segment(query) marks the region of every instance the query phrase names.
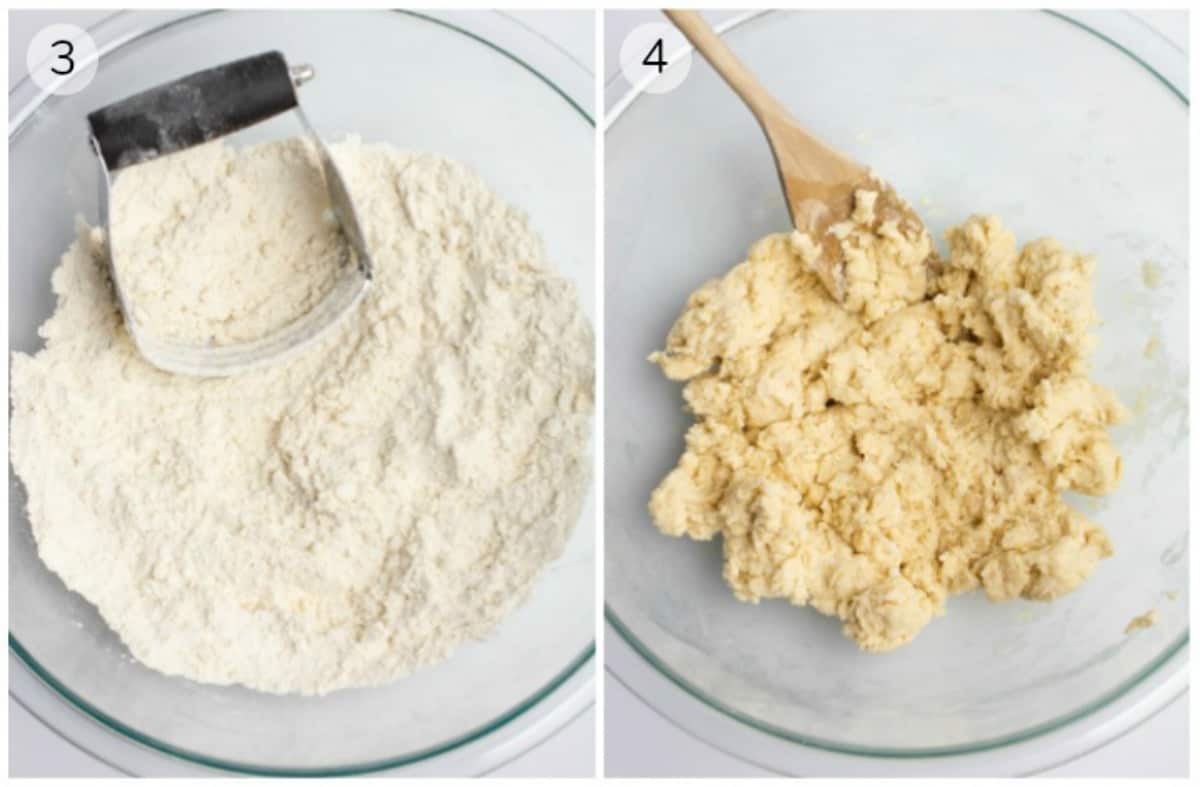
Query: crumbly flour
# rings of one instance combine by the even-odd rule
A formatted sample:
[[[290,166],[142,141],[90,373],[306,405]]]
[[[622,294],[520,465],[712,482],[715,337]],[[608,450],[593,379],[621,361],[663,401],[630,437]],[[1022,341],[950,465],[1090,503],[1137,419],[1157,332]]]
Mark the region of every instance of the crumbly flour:
[[[225,344],[256,339],[274,332],[311,310],[333,286],[339,268],[347,258],[316,157],[305,142],[298,139],[273,145],[250,156],[229,145],[204,145],[183,156],[162,157],[119,174],[110,197],[115,261],[136,322],[155,337],[193,344]]]
[[[527,595],[542,566],[558,555],[579,513],[588,478],[588,435],[593,393],[592,333],[570,284],[547,268],[540,241],[520,212],[498,199],[466,168],[449,160],[350,141],[333,149],[357,203],[376,265],[376,281],[361,307],[325,340],[287,363],[227,379],[198,379],[164,373],[141,360],[124,329],[103,261],[103,233],[84,226],[52,276],[59,307],[40,330],[47,346],[34,356],[16,353],[12,362],[12,461],[28,492],[29,517],[42,559],[71,588],[91,601],[139,660],[157,670],[205,682],[310,694],[389,681],[447,656],[462,641],[484,636]],[[295,151],[294,145],[271,143],[234,154],[214,144],[125,174],[147,205],[119,213],[115,235],[150,238],[168,271],[183,271],[199,261],[172,257],[170,238],[198,238],[196,227],[207,222],[213,249],[301,243],[264,223],[238,217],[238,205],[295,206],[294,231],[319,239],[320,180],[271,176]],[[277,315],[306,303],[323,278],[299,276],[306,286],[295,289],[290,269],[208,280],[201,310],[183,308],[183,292],[205,277],[165,278],[143,292],[159,291],[157,325],[187,337],[198,324],[235,332],[229,315],[265,302]],[[234,201],[190,196],[194,188],[239,191]],[[265,280],[284,286],[248,297]],[[237,170],[268,175],[229,180]]]

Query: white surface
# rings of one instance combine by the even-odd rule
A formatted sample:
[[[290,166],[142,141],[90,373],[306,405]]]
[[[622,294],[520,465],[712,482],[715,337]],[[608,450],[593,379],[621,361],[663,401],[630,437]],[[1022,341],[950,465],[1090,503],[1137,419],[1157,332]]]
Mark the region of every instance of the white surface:
[[[771,776],[769,772],[728,755],[695,738],[659,714],[607,673],[605,677],[605,771],[610,777]],[[1186,776],[1188,772],[1188,699],[1186,693],[1150,719],[1110,744],[1045,773],[1050,776]],[[605,108],[610,109],[630,90],[630,82],[623,76],[618,56],[624,37],[639,24],[663,18],[655,11],[609,11],[605,17]],[[1187,48],[1187,14],[1178,10],[1139,13],[1141,18],[1180,48]],[[705,11],[707,19],[715,24],[733,16],[735,12]]]
[[[619,54],[622,43],[628,34],[641,24],[665,20],[664,16],[656,10],[618,10],[605,12],[604,49],[604,62],[603,69],[605,89],[605,110],[609,109],[628,92],[632,84],[623,76]],[[1161,33],[1177,46],[1186,50],[1188,45],[1187,16],[1184,11],[1145,11],[1135,13]],[[706,10],[701,13],[710,24],[716,25],[732,17],[748,13],[753,9],[741,9],[736,11]]]
[[[610,675],[606,675],[605,770],[608,777],[725,777],[770,776],[774,774],[728,755],[696,739],[656,713]],[[1047,777],[1179,777],[1188,774],[1187,730],[1188,726],[1188,699],[1185,695],[1129,734],[1101,749],[1075,761],[1046,772]]]
[[[120,772],[98,761],[60,737],[9,698],[9,775],[15,777],[48,776],[120,776]],[[518,758],[493,772],[494,776],[513,777],[546,776],[589,776],[594,772],[595,752],[594,741],[595,709],[588,709],[554,736]],[[552,41],[589,70],[594,70],[594,38],[591,16],[578,14],[562,14],[551,11],[531,11],[510,14]],[[26,44],[41,27],[56,22],[70,22],[87,28],[101,19],[109,12],[81,11],[41,11],[10,14],[9,89],[23,78]]]
[[[60,737],[10,699],[9,704],[9,774],[13,777],[36,777],[45,776],[68,777],[121,777],[121,772],[93,758]],[[595,715],[593,706],[551,738],[493,773],[496,777],[539,777],[543,776],[586,777],[593,774]]]

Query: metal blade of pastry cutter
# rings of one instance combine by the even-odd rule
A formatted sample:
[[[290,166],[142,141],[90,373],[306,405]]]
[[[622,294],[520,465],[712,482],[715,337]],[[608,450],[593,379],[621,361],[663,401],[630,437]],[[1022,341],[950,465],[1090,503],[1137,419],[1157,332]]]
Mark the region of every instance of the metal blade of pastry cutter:
[[[369,288],[374,266],[348,189],[324,142],[305,116],[295,97],[294,88],[314,77],[310,66],[288,67],[279,53],[268,53],[201,72],[137,95],[89,115],[93,144],[103,171],[100,200],[101,217],[107,232],[109,270],[127,329],[140,354],[153,365],[173,373],[210,377],[227,376],[256,369],[288,359],[324,335],[355,309]],[[203,143],[265,119],[289,108],[294,110],[319,159],[333,213],[338,221],[346,252],[333,287],[314,308],[276,332],[255,340],[225,345],[198,346],[157,337],[137,323],[115,261],[120,250],[113,248],[108,199],[114,171]],[[286,90],[280,81],[281,75],[287,78]],[[265,77],[273,82],[262,90]],[[248,100],[237,104],[238,95]]]

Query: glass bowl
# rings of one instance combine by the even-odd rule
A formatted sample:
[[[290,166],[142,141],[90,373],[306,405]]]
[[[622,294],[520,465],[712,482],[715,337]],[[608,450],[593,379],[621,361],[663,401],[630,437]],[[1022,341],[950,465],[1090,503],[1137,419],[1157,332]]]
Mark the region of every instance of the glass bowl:
[[[652,489],[676,463],[690,418],[681,408],[680,389],[644,359],[661,346],[690,291],[739,262],[755,239],[790,227],[771,156],[756,122],[726,85],[697,57],[681,86],[661,96],[635,90],[611,112],[606,133],[606,592],[610,670],[675,722],[735,755],[782,772],[930,773],[985,763],[991,775],[1045,767],[1121,733],[1185,689],[1188,633],[1187,100],[1182,88],[1187,57],[1129,15],[1096,14],[1075,19],[1039,12],[897,13],[775,12],[746,16],[725,27],[724,37],[768,88],[817,135],[877,169],[914,203],[936,236],[974,212],[999,213],[1022,243],[1047,234],[1097,256],[1096,305],[1102,318],[1093,374],[1135,411],[1133,422],[1112,430],[1126,468],[1119,489],[1106,499],[1071,501],[1107,528],[1117,551],[1078,590],[1052,603],[988,603],[980,593],[958,597],[912,644],[883,656],[864,653],[841,635],[838,621],[776,599],[753,606],[737,602],[722,581],[720,545],[668,538],[655,531],[645,508]],[[1159,612],[1156,626],[1126,635],[1126,624],[1152,608]],[[1124,702],[1138,708],[1114,717]]]
[[[41,345],[35,330],[53,309],[48,276],[72,238],[75,214],[97,221],[98,169],[88,146],[83,117],[88,111],[155,83],[238,57],[274,48],[316,67],[317,78],[303,88],[302,102],[311,121],[331,139],[346,133],[448,155],[473,167],[504,198],[526,210],[546,243],[549,258],[576,283],[589,318],[594,321],[594,126],[589,115],[593,77],[554,45],[505,15],[490,12],[425,15],[390,12],[250,12],[242,13],[128,13],[109,18],[92,30],[102,54],[95,82],[75,96],[46,97],[26,79],[10,97],[10,349],[33,352]],[[128,770],[167,770],[190,763],[259,774],[348,774],[402,766],[419,771],[479,773],[533,745],[590,703],[594,624],[594,507],[591,497],[562,557],[546,568],[530,600],[485,640],[461,647],[449,660],[382,688],[340,691],[321,698],[273,696],[238,688],[213,687],[155,673],[135,662],[87,601],[67,591],[39,560],[24,512],[24,488],[10,475],[10,648],[42,682],[91,719],[128,740],[109,745],[89,732],[69,735]],[[23,676],[11,688],[17,699],[61,731],[75,724],[61,702]],[[148,758],[130,740],[183,759]]]

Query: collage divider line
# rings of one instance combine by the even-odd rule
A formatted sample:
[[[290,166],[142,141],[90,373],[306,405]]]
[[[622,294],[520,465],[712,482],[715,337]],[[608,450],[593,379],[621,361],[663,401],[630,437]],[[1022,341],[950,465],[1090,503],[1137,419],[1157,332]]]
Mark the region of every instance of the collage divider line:
[[[605,290],[605,127],[605,23],[603,6],[594,9],[594,113],[596,117],[594,150],[595,184],[594,220],[595,224],[595,259],[594,263],[596,318],[595,332],[594,421],[596,440],[594,453],[595,461],[593,480],[596,514],[594,639],[595,643],[594,706],[596,710],[594,730],[595,742],[594,778],[604,780],[605,707],[604,672],[605,657],[604,626],[604,565],[604,464],[605,386],[604,382]]]

